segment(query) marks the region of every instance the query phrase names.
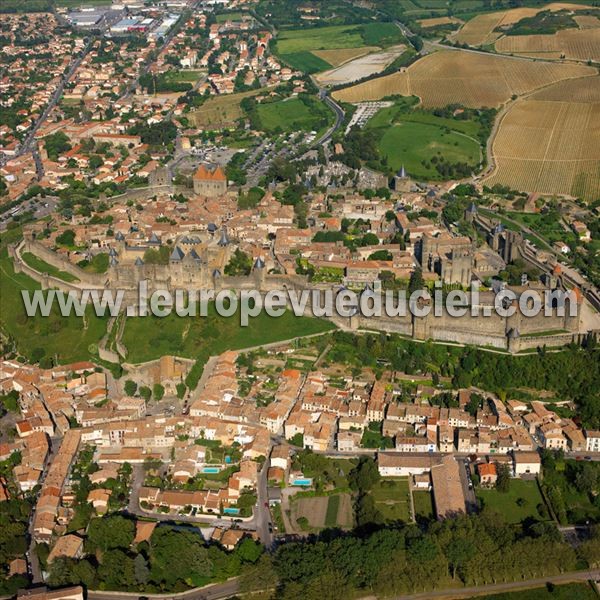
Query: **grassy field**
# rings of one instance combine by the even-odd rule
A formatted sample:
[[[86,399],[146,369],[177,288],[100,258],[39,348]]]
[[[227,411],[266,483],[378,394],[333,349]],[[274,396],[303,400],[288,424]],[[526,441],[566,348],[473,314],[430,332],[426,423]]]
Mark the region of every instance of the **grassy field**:
[[[85,319],[73,315],[63,318],[57,309],[53,309],[48,317],[27,317],[21,295],[21,290],[33,291],[40,289],[39,284],[25,274],[14,272],[12,261],[7,255],[6,248],[0,252],[0,324],[3,330],[15,340],[19,352],[28,357],[32,357],[32,352],[38,348],[44,351],[43,356],[56,358],[59,363],[66,363],[94,359],[97,352],[97,344],[106,332],[107,318],[96,317],[91,309],[87,310]]]
[[[295,69],[297,69],[309,74],[315,73],[329,69],[332,65],[309,51],[300,51],[282,55],[285,62]]]
[[[350,528],[353,524],[353,515],[351,498],[349,494],[337,494],[330,496],[304,497],[295,497],[292,501],[292,510],[291,512],[292,522],[302,530],[316,530],[335,527]]]
[[[528,517],[541,518],[537,509],[538,504],[543,504],[543,500],[538,488],[537,482],[532,480],[511,479],[508,493],[501,493],[494,489],[477,489],[476,494],[478,500],[482,501],[484,507],[488,507],[493,510],[501,514],[508,523],[519,523]]]
[[[337,520],[340,503],[341,495],[335,495],[329,497],[324,523],[325,527],[333,527],[337,524]]]
[[[155,359],[163,355],[173,354],[205,361],[209,356],[219,354],[229,349],[239,349],[321,332],[335,328],[328,321],[306,317],[295,317],[290,311],[278,318],[270,317],[264,312],[252,319],[247,327],[241,327],[238,314],[227,318],[218,316],[212,303],[209,308],[207,317],[181,318],[173,314],[164,318],[152,317],[127,319],[122,340],[128,351],[128,362],[138,363]]]
[[[434,517],[433,502],[431,491],[413,491],[413,499],[415,510],[415,514],[417,518],[420,517],[428,519]]]
[[[240,21],[244,13],[237,11],[238,12],[225,13],[216,15],[216,23],[223,23],[227,21]]]
[[[168,82],[177,83],[190,83],[195,84],[205,72],[197,70],[172,70],[167,72],[165,78]]]
[[[382,479],[374,486],[370,492],[375,502],[376,507],[383,516],[386,521],[391,522],[398,521],[411,522],[408,479],[404,478],[395,478],[393,479]]]
[[[570,583],[570,584],[552,586],[551,590],[547,586],[542,587],[498,594],[494,595],[476,596],[480,600],[571,600],[575,599],[580,600],[597,600],[598,597],[590,585],[586,583]]]
[[[477,142],[455,132],[445,133],[443,129],[436,126],[414,123],[402,122],[387,130],[381,139],[379,146],[382,157],[387,157],[388,164],[396,171],[404,164],[409,175],[415,178],[434,179],[440,179],[439,175],[435,168],[422,163],[429,161],[434,155],[441,155],[450,163],[464,162],[472,165],[475,171],[479,162],[479,146]]]
[[[211,97],[199,108],[190,112],[188,117],[193,124],[198,127],[208,127],[219,128],[234,125],[236,120],[244,116],[240,103],[244,98],[256,95],[265,90],[251,90],[251,91],[234,94],[220,95]]]
[[[51,276],[53,276],[66,282],[78,282],[79,280],[77,277],[68,272],[62,271],[53,266],[31,253],[26,252],[21,255],[25,263],[40,273],[46,273]]]
[[[288,30],[281,31],[277,39],[276,50],[278,54],[285,55],[298,52],[329,49],[350,48],[361,47],[364,43],[359,26],[351,25],[352,26],[341,25],[339,26],[323,27],[306,29]]]
[[[322,103],[315,100],[308,104],[297,98],[270,103],[258,104],[257,109],[262,127],[266,132],[272,132],[276,130],[287,131],[319,131],[332,123],[333,115],[329,109]]]

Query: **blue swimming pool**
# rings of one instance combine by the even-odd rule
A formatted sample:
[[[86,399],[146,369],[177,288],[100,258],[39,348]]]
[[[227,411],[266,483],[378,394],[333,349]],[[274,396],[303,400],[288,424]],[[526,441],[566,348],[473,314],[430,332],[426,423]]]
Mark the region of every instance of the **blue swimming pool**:
[[[293,479],[292,485],[297,486],[310,486],[312,483],[312,479],[308,478],[298,478],[294,480]]]
[[[224,514],[227,514],[238,515],[240,511],[238,508],[224,508],[223,511]]]
[[[202,470],[203,473],[210,474],[214,474],[219,473],[220,469],[219,467],[204,467]]]

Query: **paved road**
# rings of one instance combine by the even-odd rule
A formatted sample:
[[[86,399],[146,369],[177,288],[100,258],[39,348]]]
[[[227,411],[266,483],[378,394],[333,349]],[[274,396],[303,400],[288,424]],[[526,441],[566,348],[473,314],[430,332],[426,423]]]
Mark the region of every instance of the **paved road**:
[[[342,125],[345,115],[343,110],[322,88],[320,91],[320,95],[326,104],[334,111],[336,119],[333,126],[318,140],[314,144],[314,146],[319,145],[323,145],[329,141],[337,129]]]

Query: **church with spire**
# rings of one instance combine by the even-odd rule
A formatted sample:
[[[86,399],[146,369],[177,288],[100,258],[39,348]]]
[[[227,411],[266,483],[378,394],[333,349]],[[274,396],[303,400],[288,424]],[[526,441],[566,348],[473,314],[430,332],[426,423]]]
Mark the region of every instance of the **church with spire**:
[[[393,186],[395,191],[402,193],[407,193],[412,191],[413,186],[413,182],[406,172],[404,164],[403,163],[401,167],[393,179]]]

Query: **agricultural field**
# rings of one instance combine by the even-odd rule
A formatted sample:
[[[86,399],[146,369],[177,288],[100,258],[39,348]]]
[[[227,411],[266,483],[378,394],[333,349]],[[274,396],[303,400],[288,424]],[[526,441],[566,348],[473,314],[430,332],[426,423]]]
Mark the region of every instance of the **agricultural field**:
[[[517,8],[509,10],[483,14],[477,16],[465,24],[452,38],[456,42],[473,46],[483,46],[490,45],[497,41],[502,34],[502,31],[496,31],[501,27],[505,27],[517,23],[522,19],[532,17],[542,11],[548,11],[555,12],[561,10],[578,9],[586,8],[580,4],[562,3],[552,3],[545,6],[536,8]]]
[[[515,54],[537,58],[555,59],[563,57],[567,59],[585,61],[589,60],[596,61],[600,60],[600,20],[596,19],[598,24],[596,28],[580,29],[565,29],[551,35],[533,35],[505,36],[496,42],[495,47],[498,52],[508,54]]]
[[[370,493],[374,500],[376,509],[381,513],[386,522],[393,522],[398,521],[411,522],[410,505],[410,492],[407,478],[391,478],[387,479],[382,479],[371,489]]]
[[[542,516],[538,510],[538,506],[544,504],[537,482],[533,480],[511,479],[509,489],[507,493],[500,492],[495,489],[486,489],[480,488],[476,490],[477,499],[481,502],[484,508],[488,508],[502,515],[507,522],[517,524],[529,517],[540,519]]]
[[[366,48],[384,48],[405,41],[398,27],[391,23],[369,23],[362,25],[343,25],[324,27],[284,30],[279,33],[274,51],[284,61],[293,67],[308,73],[314,73],[326,70],[341,64],[339,56],[332,55],[334,62],[330,63],[321,52],[330,51],[345,50],[357,56]]]
[[[492,146],[496,169],[486,180],[487,186],[500,183],[523,191],[576,196],[588,200],[594,200],[600,197],[600,80],[596,77],[556,84],[514,104],[503,118]]]
[[[234,124],[236,120],[242,118],[244,114],[240,106],[241,101],[245,98],[256,95],[265,90],[251,90],[251,91],[234,94],[212,96],[199,108],[190,112],[188,116],[189,120],[197,127],[208,127],[217,128],[230,126]]]
[[[381,72],[407,49],[405,45],[398,45],[383,51],[369,54],[355,59],[335,68],[316,75],[316,79],[321,85],[328,86],[347,84],[357,81],[365,77]]]
[[[512,98],[565,79],[577,78],[595,74],[595,69],[582,65],[541,63],[504,57],[449,50],[430,54],[409,66],[406,70],[358,84],[333,93],[335,99],[349,103],[381,99],[393,95],[414,95],[419,97],[425,107],[439,107],[451,104],[461,104],[468,107],[498,107]]]
[[[305,497],[301,496],[291,499],[290,521],[301,530],[316,530],[335,527],[344,528],[352,528],[354,520],[351,495],[346,493],[327,496]]]
[[[426,29],[429,28],[438,27],[446,25],[461,24],[462,22],[461,20],[454,17],[446,17],[437,17],[426,19],[419,20],[418,22],[421,27]]]

